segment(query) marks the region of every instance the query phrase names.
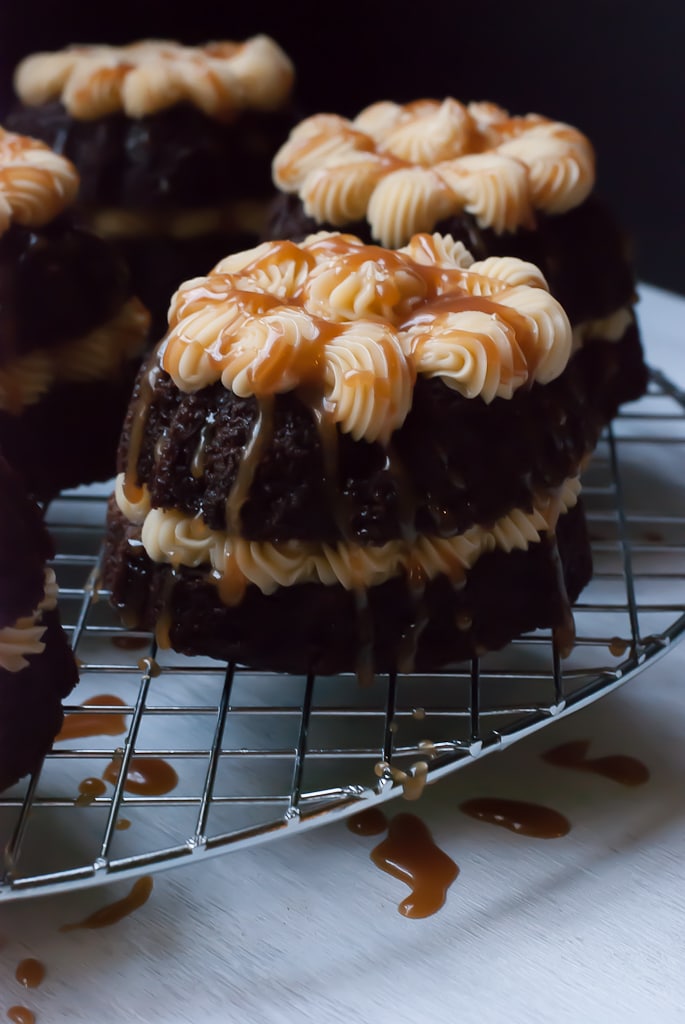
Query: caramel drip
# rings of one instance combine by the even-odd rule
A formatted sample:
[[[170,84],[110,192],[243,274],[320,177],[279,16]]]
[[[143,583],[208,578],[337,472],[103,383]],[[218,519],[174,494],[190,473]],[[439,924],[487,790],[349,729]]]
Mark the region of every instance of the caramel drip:
[[[34,958],[28,958],[21,961],[17,967],[15,973],[16,980],[26,988],[36,988],[40,986],[45,978],[46,970],[44,964],[40,961]]]
[[[103,795],[106,791],[106,784],[99,778],[89,777],[81,781],[78,788],[79,792],[79,796],[74,803],[78,806],[87,806],[93,803],[96,798]]]
[[[120,831],[128,830],[131,826],[131,820],[124,818],[119,818],[116,823],[115,828]]]
[[[370,807],[348,818],[347,823],[347,828],[352,832],[358,835],[366,836],[383,834],[388,827],[388,822],[383,812],[378,808],[374,807]]]
[[[126,779],[124,786],[125,791],[139,795],[152,796],[160,796],[170,792],[175,788],[179,780],[176,772],[173,767],[161,758],[139,758],[133,757],[129,763]],[[103,772],[102,778],[113,785],[117,782],[120,773],[121,763],[120,758],[114,758]]]
[[[630,645],[629,641],[619,637],[613,637],[609,644],[609,651],[613,657],[622,657],[626,652]]]
[[[593,773],[610,779],[624,786],[635,787],[646,783],[650,777],[649,769],[638,759],[625,755],[608,755],[595,758],[586,758],[590,745],[590,740],[577,740],[563,744],[549,750],[541,755],[544,761],[552,765]]]
[[[111,638],[112,645],[123,650],[140,650],[148,647],[150,643],[149,639],[144,637],[136,637],[125,634],[119,636],[115,636]]]
[[[233,483],[225,502],[225,524],[228,535],[241,535],[240,513],[243,506],[248,499],[255,475],[265,452],[273,436],[274,412],[274,400],[272,395],[260,399],[258,405],[258,415],[253,427],[250,438],[245,448]]]
[[[139,379],[139,393],[136,401],[133,410],[124,480],[124,492],[128,500],[132,502],[139,500],[142,492],[138,483],[138,475],[137,470],[149,408],[152,399],[154,387],[160,369],[155,364],[149,371],[142,374]]]
[[[442,907],[449,887],[459,874],[459,868],[447,855],[436,846],[428,829],[420,819],[410,814],[398,814],[389,823],[388,836],[371,853],[371,858],[377,867],[403,882],[411,889],[411,893],[399,905],[398,910],[403,916],[417,919],[432,915]]]
[[[150,678],[157,678],[161,673],[161,668],[157,661],[153,658],[148,656],[138,660],[137,664],[138,668],[142,673],[150,676]]]
[[[563,604],[561,622],[553,630],[553,638],[555,647],[561,659],[567,658],[571,653],[575,645],[576,636],[574,620],[570,601],[568,597],[563,567],[559,551],[556,533],[549,532],[547,538],[557,581],[557,590]],[[551,525],[550,532],[555,528]]]
[[[570,823],[562,814],[548,807],[528,802],[499,798],[480,797],[468,800],[459,805],[462,812],[481,821],[500,826],[520,835],[536,838],[548,839],[562,837],[570,831]]]
[[[123,734],[127,731],[126,715],[120,713],[95,712],[91,713],[68,714],[65,718],[62,728],[56,738],[55,742],[104,735],[111,736]],[[124,701],[119,697],[108,694],[101,694],[87,699],[82,706],[86,707],[115,706],[126,706]]]
[[[348,539],[350,535],[350,519],[348,505],[345,495],[339,485],[339,466],[338,462],[339,448],[339,437],[337,425],[327,417],[325,410],[320,402],[312,400],[311,405],[317,427],[322,456],[325,492],[330,512],[337,531],[341,539]]]
[[[60,932],[66,932],[79,929],[97,929],[113,925],[129,915],[144,905],[150,897],[153,887],[153,879],[149,876],[142,876],[134,884],[127,896],[120,900],[100,908],[80,922],[67,924],[60,927]]]
[[[170,632],[172,624],[172,611],[171,604],[173,591],[177,580],[177,571],[171,566],[165,574],[162,585],[159,605],[160,609],[155,624],[155,637],[158,648],[162,650],[167,650],[171,648]]]
[[[14,1005],[7,1010],[7,1018],[14,1024],[35,1024],[36,1020],[35,1014],[27,1008],[19,1005]]]
[[[206,448],[207,440],[209,432],[209,425],[205,424],[201,430],[199,440],[192,459],[190,468],[192,477],[197,480],[202,477],[205,468]]]

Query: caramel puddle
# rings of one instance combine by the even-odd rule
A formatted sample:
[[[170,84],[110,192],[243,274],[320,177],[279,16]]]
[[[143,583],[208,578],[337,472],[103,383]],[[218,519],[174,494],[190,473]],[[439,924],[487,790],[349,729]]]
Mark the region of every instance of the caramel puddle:
[[[18,982],[26,988],[36,988],[44,981],[46,971],[44,964],[40,961],[34,958],[28,958],[21,961],[17,967],[15,972],[15,976]]]
[[[36,1020],[35,1014],[26,1007],[16,1005],[9,1008],[7,1012],[7,1018],[14,1024],[35,1024]]]
[[[153,879],[149,876],[142,876],[134,884],[127,896],[120,900],[100,908],[82,921],[61,926],[59,932],[66,932],[78,929],[96,929],[109,926],[118,922],[145,904],[150,897],[153,887]]]
[[[414,815],[403,813],[394,817],[388,825],[388,837],[372,850],[371,859],[377,867],[408,885],[412,892],[398,906],[399,914],[414,919],[427,917],[435,913],[444,905],[448,888],[459,874],[459,868],[445,853],[436,846],[428,829],[422,821]]]
[[[627,787],[635,787],[646,783],[650,777],[650,772],[646,765],[637,759],[627,755],[607,755],[594,758],[587,758],[591,740],[578,740],[562,744],[545,752],[541,756],[544,761],[554,765],[597,774]]]
[[[463,813],[482,821],[500,826],[520,835],[537,838],[559,838],[569,833],[571,827],[569,821],[562,814],[545,806],[522,801],[497,798],[481,797],[465,801],[459,806]]]
[[[118,735],[127,732],[126,716],[118,712],[106,713],[92,713],[66,714],[61,730],[56,737],[55,742],[73,739],[105,735]],[[118,706],[126,706],[124,701],[119,697],[108,694],[101,694],[93,697],[84,702],[83,707]]]
[[[179,782],[178,775],[173,767],[161,758],[139,758],[133,757],[129,763],[124,789],[128,792],[140,795],[155,796],[163,795],[173,790]],[[121,761],[115,757],[104,770],[102,778],[114,786],[118,779],[121,765]]]
[[[371,807],[352,816],[347,821],[347,828],[354,833],[360,835],[365,836],[382,834],[388,828],[388,823],[384,813],[379,808]]]

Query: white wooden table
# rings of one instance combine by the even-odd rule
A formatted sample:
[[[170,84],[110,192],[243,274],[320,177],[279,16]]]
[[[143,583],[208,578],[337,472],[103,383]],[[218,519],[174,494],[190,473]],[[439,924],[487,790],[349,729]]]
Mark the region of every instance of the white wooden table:
[[[397,799],[383,806],[387,817],[407,810],[422,817],[437,843],[461,868],[442,909],[425,920],[408,920],[397,912],[407,887],[376,868],[368,855],[380,838],[354,835],[343,821],[156,875],[152,897],[142,909],[107,929],[61,933],[58,928],[127,893],[131,883],[3,905],[0,909],[0,1019],[17,1003],[34,1010],[38,1024],[75,1024],[267,1022],[482,1022],[682,1022],[685,1018],[685,644],[679,645],[637,678],[600,702],[427,788],[418,804]],[[468,818],[458,810],[463,799],[486,795],[521,799],[551,806],[571,820],[571,833],[560,839],[530,839]],[[685,386],[685,300],[645,286],[640,309],[649,361]],[[592,755],[629,753],[646,764],[652,776],[647,784],[631,789],[595,775],[545,765],[540,752],[571,739],[590,739]],[[41,987],[25,993],[13,976],[18,963],[28,955],[43,961],[48,972]]]

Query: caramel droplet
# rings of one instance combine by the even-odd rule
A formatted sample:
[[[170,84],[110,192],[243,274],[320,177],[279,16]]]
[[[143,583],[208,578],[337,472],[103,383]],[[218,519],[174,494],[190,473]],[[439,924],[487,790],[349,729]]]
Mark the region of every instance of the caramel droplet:
[[[408,885],[412,892],[398,905],[398,911],[404,916],[417,919],[429,916],[437,912],[444,904],[448,888],[459,874],[459,868],[447,855],[436,846],[429,831],[423,822],[412,814],[399,814],[393,818],[389,825],[388,836],[371,853],[371,858],[377,867]]]
[[[172,766],[162,759],[158,758],[139,758],[133,757],[129,763],[124,789],[128,792],[140,795],[155,796],[160,796],[172,791],[178,783],[178,775]],[[117,783],[122,761],[115,757],[105,769],[102,778],[113,785]]]
[[[128,895],[122,899],[100,908],[80,922],[67,924],[60,927],[60,933],[78,929],[96,929],[109,926],[118,922],[145,904],[149,898],[153,888],[153,879],[149,876],[142,876],[134,884]]]
[[[646,765],[637,759],[627,755],[608,755],[589,759],[587,755],[590,745],[590,740],[577,740],[563,744],[549,750],[542,754],[542,759],[548,763],[561,767],[594,773],[626,786],[633,787],[646,783],[650,777],[650,772]]]
[[[116,823],[115,829],[120,830],[128,830],[131,825],[131,820],[124,818],[119,818]]]
[[[388,825],[387,820],[383,812],[379,808],[371,807],[350,817],[347,821],[347,825],[348,829],[356,834],[364,836],[381,834],[386,831]]]
[[[28,958],[21,961],[16,969],[15,976],[18,982],[26,988],[37,988],[43,981],[46,973],[44,964],[39,960],[32,958]]]
[[[86,806],[92,803],[98,797],[106,793],[106,784],[100,779],[92,777],[88,777],[79,784],[79,796],[74,803],[79,806]]]
[[[7,1012],[7,1018],[14,1024],[35,1024],[36,1019],[34,1013],[26,1007],[16,1005],[9,1008]]]
[[[117,735],[125,733],[127,729],[126,716],[120,713],[87,712],[68,714],[65,718],[62,728],[56,738],[56,742],[67,740],[104,735]],[[101,694],[93,697],[84,702],[83,707],[120,706],[126,706],[124,701],[116,696],[108,694]]]
[[[570,823],[562,814],[546,806],[515,800],[483,797],[464,801],[459,808],[466,814],[479,820],[500,826],[520,835],[546,839],[563,837],[570,831]]]

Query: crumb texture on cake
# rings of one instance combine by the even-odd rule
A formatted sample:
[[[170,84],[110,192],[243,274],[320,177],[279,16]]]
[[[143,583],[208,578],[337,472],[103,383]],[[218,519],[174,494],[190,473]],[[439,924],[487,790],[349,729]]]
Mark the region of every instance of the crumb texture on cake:
[[[573,126],[534,114],[514,118],[496,104],[482,102],[465,105],[452,98],[441,100],[421,100],[402,105],[387,101],[375,103],[351,120],[332,114],[316,114],[297,124],[273,161],[273,178],[278,189],[299,195],[306,214],[319,223],[343,226],[367,218],[372,234],[382,245],[395,248],[405,244],[414,233],[432,231],[438,222],[464,211],[473,215],[479,226],[491,228],[498,234],[532,226],[535,211],[558,215],[580,205],[592,191],[595,180],[595,158],[591,142]]]
[[[4,235],[13,223],[29,227],[39,227],[51,221],[74,202],[79,184],[78,174],[72,162],[54,152],[44,143],[26,136],[9,132],[0,127],[0,236]]]
[[[59,99],[73,118],[87,120],[122,112],[131,118],[142,118],[179,103],[190,103],[211,117],[226,118],[243,109],[274,110],[285,104],[291,93],[294,75],[292,62],[275,41],[261,33],[243,42],[219,41],[200,46],[184,46],[168,40],[141,40],[125,46],[75,45],[57,52],[33,54],[21,61],[15,75],[15,89],[23,103],[33,106]]]

